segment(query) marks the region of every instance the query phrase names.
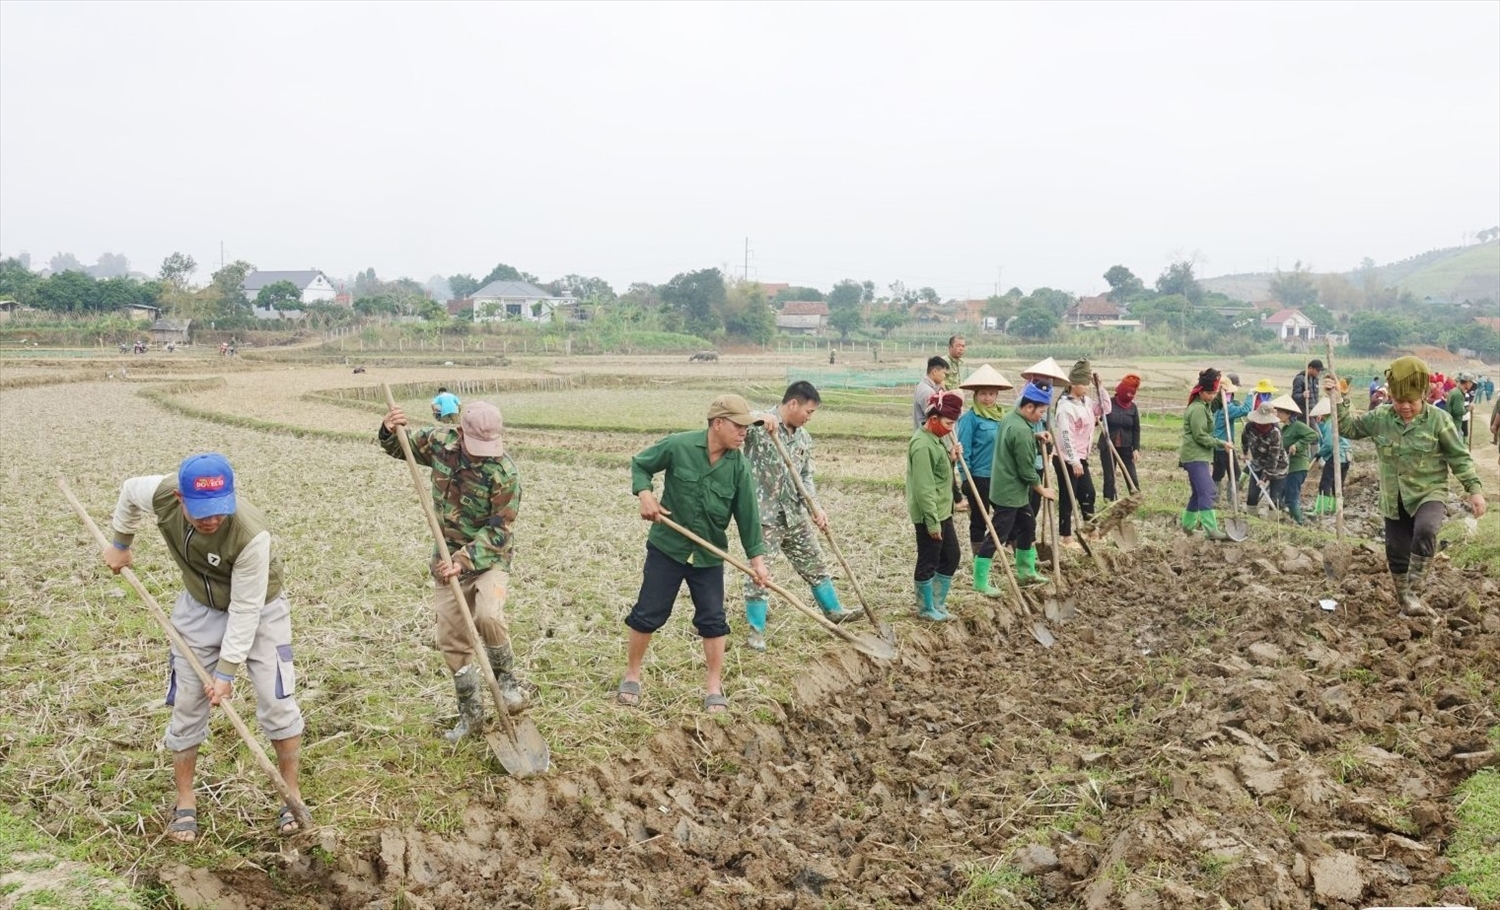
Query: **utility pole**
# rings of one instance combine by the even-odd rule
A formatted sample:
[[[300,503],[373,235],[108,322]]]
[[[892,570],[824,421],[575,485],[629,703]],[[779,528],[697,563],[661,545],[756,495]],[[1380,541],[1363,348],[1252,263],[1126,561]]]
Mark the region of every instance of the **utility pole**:
[[[742,274],[742,280],[748,280],[748,259],[750,251],[750,242],[748,236],[745,239],[744,264]]]
[[[225,264],[224,259],[224,247],[222,239],[220,245],[220,262],[221,270],[223,269]]]

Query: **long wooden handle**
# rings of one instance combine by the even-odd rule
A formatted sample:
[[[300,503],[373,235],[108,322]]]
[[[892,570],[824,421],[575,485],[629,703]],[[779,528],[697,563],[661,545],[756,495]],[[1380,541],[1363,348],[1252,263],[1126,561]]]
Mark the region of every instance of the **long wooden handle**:
[[[292,794],[291,788],[229,700],[221,700],[220,706],[260,766],[271,778],[273,785],[297,820],[302,832],[311,832],[313,821],[304,803]],[[128,566],[119,572],[146,604],[177,652],[185,657],[205,687],[213,686],[214,680],[191,648],[182,638],[158,603]],[[111,545],[71,490],[65,478],[58,477],[58,486],[101,549]]]
[[[1336,540],[1342,540],[1345,531],[1343,507],[1341,444],[1337,410],[1340,399],[1337,374],[1333,366],[1333,343],[1331,337],[1327,337],[1326,342],[1329,372],[1333,377],[1333,386],[1329,392],[1332,438],[1332,452],[1335,493],[1335,516]]]
[[[501,690],[457,576],[447,579],[452,594],[456,601],[456,608],[462,617],[477,661],[482,670],[508,738],[514,741],[517,737]],[[443,563],[451,562],[451,556],[426,484],[412,450],[406,427],[398,426],[395,432],[404,455],[420,502]],[[382,383],[381,387],[390,409],[395,409],[397,405],[388,383]],[[502,612],[500,623],[504,644],[509,643]]]
[[[968,467],[964,457],[960,454],[956,459],[975,500],[975,506],[979,509],[986,529],[998,552],[1003,552],[1003,543],[999,538],[991,519],[989,503],[981,496],[972,472]],[[1004,569],[1011,588],[1022,611],[1029,611],[1010,563],[1003,558],[999,560]]]
[[[1102,418],[1102,435],[1112,458],[1111,464],[1117,465],[1123,476],[1123,482],[1127,490],[1131,494],[1139,493],[1139,488],[1130,475],[1123,457],[1113,443],[1107,415]],[[1095,384],[1096,396],[1103,402],[1102,390],[1096,378]]]
[[[786,466],[801,497],[810,513],[819,512],[818,505],[802,482],[798,470],[789,453],[779,438],[777,431],[767,430],[768,435]],[[858,577],[846,559],[833,536],[830,528],[825,525],[821,530],[824,536],[849,579],[868,618],[873,624],[878,620],[873,614],[860,584]]]

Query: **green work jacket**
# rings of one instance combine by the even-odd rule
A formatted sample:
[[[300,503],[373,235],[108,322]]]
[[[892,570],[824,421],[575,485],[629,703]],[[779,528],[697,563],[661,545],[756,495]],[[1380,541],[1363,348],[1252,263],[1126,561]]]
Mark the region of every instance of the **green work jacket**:
[[[1015,508],[1028,505],[1030,489],[1041,482],[1036,466],[1037,448],[1032,424],[1023,417],[1018,410],[1013,409],[999,421],[991,467],[989,500],[997,506]]]
[[[913,434],[908,447],[906,492],[909,515],[913,524],[925,527],[929,534],[939,533],[943,521],[953,517],[953,503],[954,469],[949,457],[949,449],[943,442],[924,427]]]
[[[1357,416],[1351,415],[1347,400],[1338,404],[1338,427],[1342,438],[1372,440],[1376,448],[1380,479],[1379,508],[1384,518],[1395,520],[1400,518],[1399,507],[1404,504],[1407,514],[1413,514],[1424,502],[1445,502],[1447,495],[1447,476],[1450,470],[1468,493],[1481,492],[1481,482],[1472,459],[1448,413],[1440,407],[1427,405],[1408,423],[1401,421],[1391,405],[1383,405]]]
[[[1308,471],[1312,456],[1316,453],[1320,440],[1318,432],[1305,423],[1293,421],[1281,425],[1282,444],[1289,454],[1289,472]],[[1295,447],[1296,452],[1290,451]]]
[[[1213,435],[1213,420],[1207,403],[1197,398],[1187,406],[1182,419],[1181,441],[1178,456],[1179,464],[1184,465],[1196,462],[1212,462],[1215,449],[1222,448],[1222,443]]]
[[[653,489],[653,476],[665,472],[659,503],[673,521],[687,528],[722,550],[728,550],[727,525],[733,517],[746,557],[753,558],[766,552],[757,503],[757,491],[749,461],[739,449],[726,451],[711,465],[708,456],[708,430],[704,429],[669,435],[631,459],[632,495]],[[722,560],[661,523],[652,523],[647,542],[677,562],[698,567],[720,566]]]

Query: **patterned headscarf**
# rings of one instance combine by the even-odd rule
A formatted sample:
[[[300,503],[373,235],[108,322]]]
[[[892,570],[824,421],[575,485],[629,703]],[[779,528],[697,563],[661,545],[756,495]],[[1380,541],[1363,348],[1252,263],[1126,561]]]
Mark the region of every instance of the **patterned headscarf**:
[[[1221,372],[1214,368],[1207,368],[1200,372],[1197,383],[1193,388],[1188,399],[1189,404],[1196,400],[1202,392],[1210,392],[1218,390]]]

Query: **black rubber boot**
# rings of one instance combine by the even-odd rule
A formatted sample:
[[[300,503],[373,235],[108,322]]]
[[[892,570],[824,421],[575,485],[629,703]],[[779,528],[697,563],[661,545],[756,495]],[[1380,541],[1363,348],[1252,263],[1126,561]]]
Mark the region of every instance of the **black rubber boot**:
[[[456,726],[444,734],[444,738],[451,743],[457,743],[472,732],[479,732],[482,728],[485,717],[484,707],[479,689],[479,672],[477,666],[470,664],[453,673],[453,678],[458,707],[459,718]]]
[[[486,646],[486,652],[500,689],[508,714],[518,714],[526,708],[527,700],[513,671],[514,665],[514,655],[510,644],[496,646]]]

